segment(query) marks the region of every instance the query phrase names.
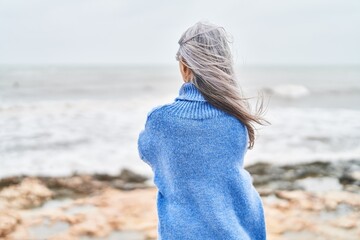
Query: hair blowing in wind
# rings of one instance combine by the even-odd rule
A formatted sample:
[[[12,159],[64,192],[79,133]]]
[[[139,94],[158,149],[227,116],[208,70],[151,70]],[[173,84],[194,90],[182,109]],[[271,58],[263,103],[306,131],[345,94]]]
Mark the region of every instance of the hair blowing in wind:
[[[190,80],[199,90],[207,101],[214,106],[234,116],[244,123],[248,131],[249,137],[249,149],[253,148],[255,140],[255,124],[264,125],[269,122],[262,117],[264,112],[263,103],[263,98],[256,105],[256,112],[252,113],[250,106],[248,102],[248,98],[244,98],[240,87],[239,86],[234,72],[233,59],[229,43],[229,37],[224,28],[208,22],[199,22],[187,29],[183,34],[178,42],[180,46],[176,55],[176,59],[183,62],[186,66],[190,68],[192,72],[192,77]]]

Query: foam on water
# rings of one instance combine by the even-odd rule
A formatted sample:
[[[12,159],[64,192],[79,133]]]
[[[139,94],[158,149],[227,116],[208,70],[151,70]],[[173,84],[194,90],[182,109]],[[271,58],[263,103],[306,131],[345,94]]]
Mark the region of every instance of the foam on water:
[[[306,87],[301,85],[292,85],[288,84],[286,85],[277,85],[270,88],[265,88],[264,90],[270,94],[272,94],[276,95],[280,97],[289,98],[298,98],[303,97],[310,94],[310,90]]]
[[[261,127],[256,144],[253,150],[248,152],[248,161],[253,162],[261,161],[285,164],[292,163],[316,161],[330,161],[360,159],[360,111],[356,110],[342,109],[295,108],[273,108],[267,115],[267,119],[273,124],[268,127]]]
[[[0,123],[2,127],[0,141],[1,166],[0,171],[1,177],[23,173],[35,175],[66,175],[75,171],[91,173],[96,172],[114,174],[118,173],[122,167],[128,167],[136,171],[151,175],[150,170],[138,157],[137,146],[137,137],[145,122],[146,114],[153,105],[151,101],[144,102],[133,101],[103,101],[47,102],[32,104],[26,104],[0,108]],[[272,125],[259,130],[258,139],[253,150],[248,151],[246,158],[246,164],[262,161],[277,163],[292,163],[306,161],[332,161],[359,158],[360,154],[360,112],[355,110],[339,110],[278,108],[271,110],[267,116]]]
[[[45,102],[17,105],[10,107],[1,108],[0,124],[2,127],[0,139],[0,149],[1,161],[0,176],[16,175],[22,173],[36,175],[66,175],[74,171],[85,172],[100,172],[114,174],[118,173],[122,167],[130,167],[141,171],[144,166],[137,157],[136,138],[143,125],[148,110],[150,106],[145,103],[133,101],[128,102],[104,101]]]

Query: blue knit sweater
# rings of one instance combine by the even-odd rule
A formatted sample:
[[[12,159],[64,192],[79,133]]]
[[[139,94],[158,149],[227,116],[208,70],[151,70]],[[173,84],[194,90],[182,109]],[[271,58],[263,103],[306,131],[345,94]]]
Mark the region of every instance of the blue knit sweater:
[[[216,108],[207,101],[193,83],[183,83],[180,89],[179,94],[172,103],[161,105],[154,108],[148,113],[145,128],[140,132],[138,140],[138,147],[140,158],[151,167],[154,173],[154,182],[157,187],[158,240],[261,240],[266,239],[264,215],[261,198],[253,186],[250,175],[243,167],[244,156],[247,150],[248,135],[246,127],[236,118]]]

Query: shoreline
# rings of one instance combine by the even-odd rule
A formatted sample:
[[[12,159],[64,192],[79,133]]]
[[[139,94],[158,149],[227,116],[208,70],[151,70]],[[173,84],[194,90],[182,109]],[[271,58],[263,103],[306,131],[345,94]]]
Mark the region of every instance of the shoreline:
[[[0,179],[0,238],[9,239],[104,239],[157,239],[156,188],[148,177],[136,173],[124,168],[118,175],[96,174],[75,174],[65,177],[49,177],[19,176]],[[253,183],[261,196],[264,204],[268,235],[269,239],[349,239],[358,239],[360,235],[360,210],[360,160],[334,162],[315,162],[287,165],[274,165],[266,163],[258,163],[246,167],[253,178]]]

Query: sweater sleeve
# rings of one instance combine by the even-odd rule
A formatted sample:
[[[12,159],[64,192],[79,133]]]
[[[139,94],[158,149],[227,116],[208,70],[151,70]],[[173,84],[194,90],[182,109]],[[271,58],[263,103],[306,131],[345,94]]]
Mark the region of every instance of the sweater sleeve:
[[[155,126],[156,126],[155,120],[153,116],[153,113],[162,107],[163,105],[155,107],[150,111],[148,112],[147,117],[145,124],[145,126],[141,131],[139,134],[137,144],[138,145],[138,149],[139,157],[150,166],[152,167],[152,165],[153,159],[155,155],[155,142],[154,138],[156,137],[156,130]]]
[[[144,141],[146,135],[145,130],[144,130],[140,132],[138,140],[138,151],[140,159],[147,163],[147,164],[151,166],[150,162],[146,159],[148,159],[147,155],[145,155],[143,148],[144,148],[143,145],[145,141],[145,139]]]

